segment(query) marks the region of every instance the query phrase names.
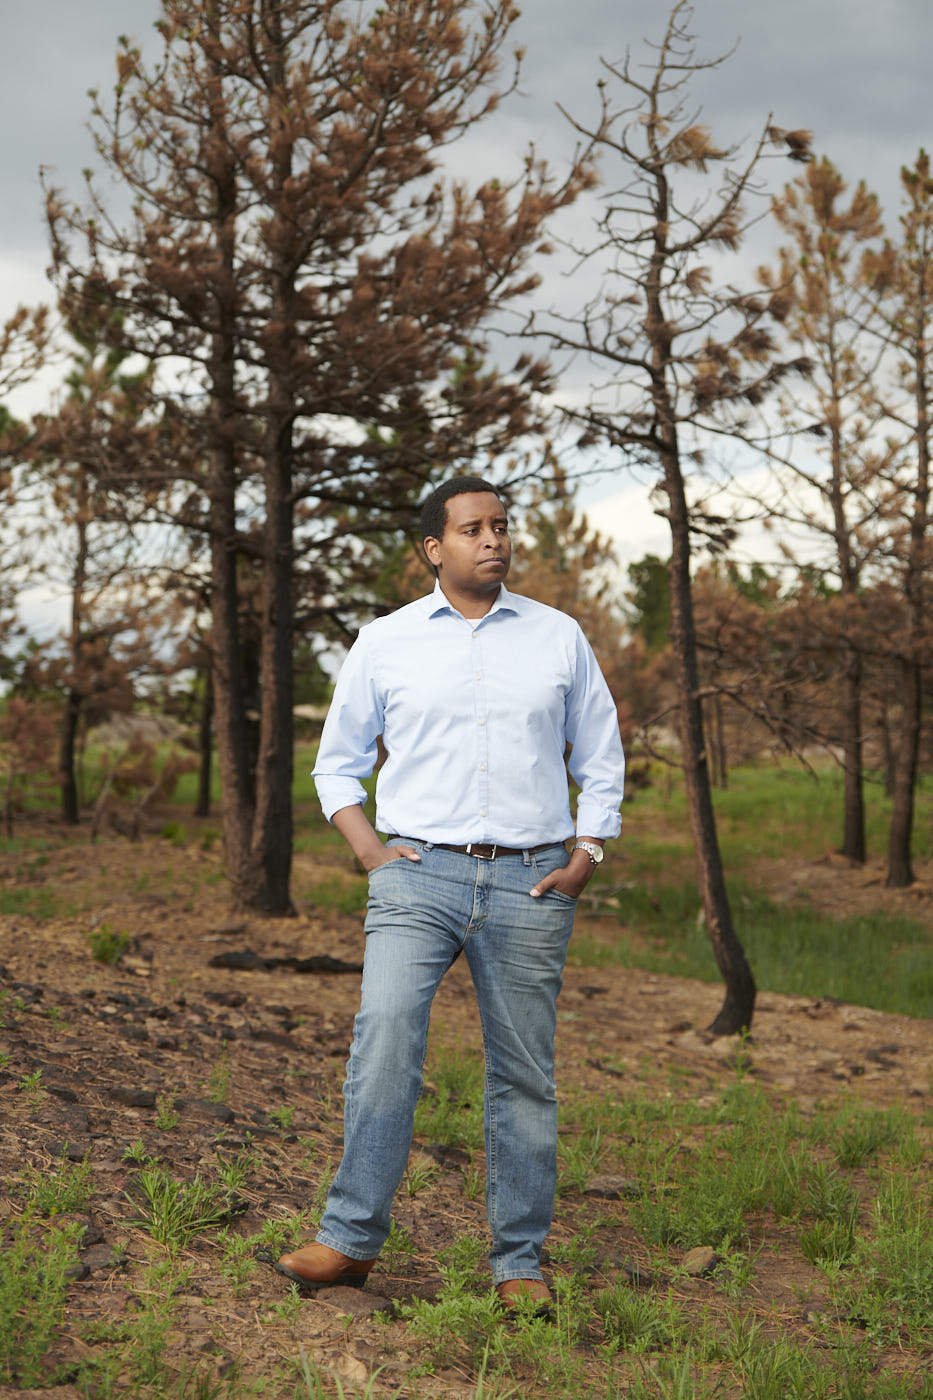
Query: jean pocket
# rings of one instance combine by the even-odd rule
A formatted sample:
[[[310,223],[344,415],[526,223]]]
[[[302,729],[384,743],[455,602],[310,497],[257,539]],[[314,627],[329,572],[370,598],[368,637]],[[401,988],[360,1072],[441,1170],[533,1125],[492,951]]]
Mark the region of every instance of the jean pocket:
[[[368,878],[371,879],[382,871],[398,865],[404,865],[409,863],[403,855],[386,860],[373,868],[368,873]]]

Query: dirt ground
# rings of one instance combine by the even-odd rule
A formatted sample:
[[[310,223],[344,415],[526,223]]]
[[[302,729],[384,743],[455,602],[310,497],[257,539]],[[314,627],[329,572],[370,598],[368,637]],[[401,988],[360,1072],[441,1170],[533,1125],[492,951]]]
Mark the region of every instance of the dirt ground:
[[[4,916],[0,921],[0,1172],[6,1185],[0,1217],[17,1210],[14,1184],[26,1165],[47,1168],[63,1154],[92,1164],[94,1192],[86,1222],[82,1274],[70,1288],[65,1330],[53,1361],[74,1363],[89,1352],[87,1323],[126,1320],[137,1307],[150,1240],[131,1224],[133,1171],[123,1154],[137,1140],[181,1179],[216,1167],[218,1138],[225,1153],[251,1142],[260,1167],[244,1194],[237,1230],[254,1235],[268,1219],[286,1219],[310,1205],[326,1162],[340,1155],[340,1079],[360,987],[358,971],[327,971],[301,960],[336,959],[353,967],[362,958],[362,918],[306,906],[290,921],[230,915],[218,849],[203,850],[194,838],[181,849],[153,835],[134,845],[118,835],[92,845],[51,825],[48,836],[59,845],[41,866],[23,854],[0,857],[0,888],[47,889],[80,911],[69,917]],[[713,1095],[740,1053],[766,1089],[810,1107],[845,1093],[886,1106],[897,1100],[924,1113],[933,1108],[933,1023],[810,998],[760,993],[751,1040],[744,1045],[706,1033],[722,998],[718,986],[626,970],[568,968],[560,1004],[558,1071],[562,1088],[625,1095],[627,1080],[676,1065],[690,1096]],[[442,1166],[430,1190],[399,1199],[396,1217],[413,1234],[418,1252],[396,1275],[377,1268],[366,1291],[330,1290],[303,1304],[298,1323],[263,1321],[283,1295],[282,1279],[260,1267],[244,1292],[220,1277],[216,1245],[197,1242],[186,1255],[191,1279],[175,1302],[182,1322],[171,1342],[181,1361],[207,1355],[220,1374],[237,1362],[248,1374],[270,1373],[300,1347],[323,1369],[353,1387],[383,1366],[376,1392],[403,1387],[414,1355],[403,1324],[375,1323],[373,1310],[438,1291],[437,1254],[465,1229],[481,1229],[483,1204],[464,1191],[463,1154],[445,1154],[433,1143],[418,1144]],[[886,893],[876,871],[852,872],[834,858],[818,854],[811,862],[769,866],[774,892],[806,887],[809,899],[929,910],[933,887],[924,880],[909,894]],[[816,1272],[764,1263],[756,1282],[756,1307],[806,1335],[800,1300],[817,1280]],[[480,1046],[468,971],[458,963],[442,985],[434,1010],[434,1036],[454,1046]],[[87,934],[106,925],[131,934],[132,945],[117,968],[91,960]],[[615,1238],[605,1238],[605,1275],[639,1257],[639,1243],[621,1213]],[[418,1380],[417,1395],[472,1396],[470,1377],[455,1369]],[[551,1240],[569,1239],[598,1203],[562,1196]],[[618,936],[618,921],[594,917],[582,907],[577,927],[602,939]],[[178,1127],[162,1131],[155,1120],[167,1094],[179,1116]],[[296,887],[315,873],[311,856],[297,857]],[[220,1067],[227,1079],[221,1103],[211,1100]],[[66,1381],[47,1393],[65,1400],[77,1392]],[[41,1092],[27,1093],[22,1082],[41,1071]],[[283,1129],[281,1109],[294,1113]]]

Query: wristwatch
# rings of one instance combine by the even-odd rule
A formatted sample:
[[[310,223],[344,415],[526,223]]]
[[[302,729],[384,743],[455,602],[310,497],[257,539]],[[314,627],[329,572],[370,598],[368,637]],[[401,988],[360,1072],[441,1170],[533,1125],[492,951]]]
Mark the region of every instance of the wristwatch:
[[[585,851],[594,865],[600,864],[604,857],[604,852],[602,847],[594,843],[583,840],[579,840],[575,842],[573,849]]]

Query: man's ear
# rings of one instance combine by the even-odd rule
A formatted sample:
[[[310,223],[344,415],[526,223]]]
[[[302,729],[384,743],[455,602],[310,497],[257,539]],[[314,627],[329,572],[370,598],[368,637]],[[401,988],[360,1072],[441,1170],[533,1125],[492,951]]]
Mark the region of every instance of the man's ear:
[[[429,561],[435,568],[439,566],[440,560],[440,543],[435,537],[427,537],[423,542],[423,546],[427,557]]]

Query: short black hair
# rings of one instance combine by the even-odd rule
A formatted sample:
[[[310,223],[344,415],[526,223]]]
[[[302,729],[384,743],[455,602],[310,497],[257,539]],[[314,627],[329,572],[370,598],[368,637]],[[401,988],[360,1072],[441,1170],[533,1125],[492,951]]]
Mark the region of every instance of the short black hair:
[[[459,476],[447,480],[434,489],[422,505],[420,520],[422,544],[428,538],[442,539],[447,521],[446,502],[456,495],[468,493],[490,493],[501,499],[500,489],[489,482],[476,476]]]

